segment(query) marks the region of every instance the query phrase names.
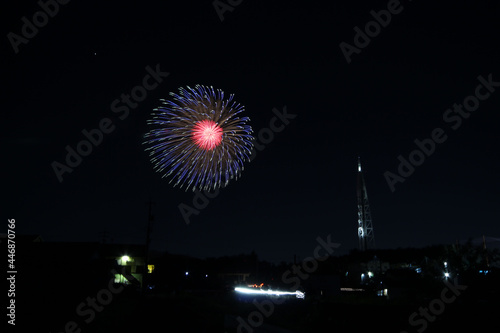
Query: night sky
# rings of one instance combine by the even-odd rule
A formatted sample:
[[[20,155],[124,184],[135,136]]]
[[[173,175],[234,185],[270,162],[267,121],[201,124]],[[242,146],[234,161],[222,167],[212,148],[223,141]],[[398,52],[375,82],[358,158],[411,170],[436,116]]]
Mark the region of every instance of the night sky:
[[[363,30],[367,22],[375,20],[369,11],[387,10],[389,1],[352,1],[316,3],[284,1],[243,1],[220,19],[211,1],[72,1],[59,7],[59,12],[15,53],[8,36],[10,31],[21,36],[24,15],[31,21],[40,7],[35,0],[2,4],[2,125],[3,215],[6,230],[7,218],[16,218],[17,233],[40,234],[45,241],[100,241],[104,230],[115,243],[144,243],[148,213],[146,203],[151,197],[154,202],[153,249],[200,257],[230,255],[255,251],[261,259],[277,262],[312,256],[318,235],[341,244],[339,255],[357,247],[356,175],[357,157],[361,156],[371,207],[377,248],[417,247],[462,241],[483,236],[500,237],[499,172],[500,83],[460,125],[443,117],[447,110],[475,93],[479,76],[500,82],[500,3],[490,0],[439,3],[430,0],[402,1],[388,24],[347,62],[339,45],[344,42],[354,46],[355,26]],[[154,171],[142,143],[153,108],[180,86],[209,85],[235,95],[235,100],[243,105],[256,135],[263,128],[269,128],[274,108],[296,115],[245,168],[240,179],[231,182],[197,215],[192,215],[187,226],[178,208],[181,203],[192,206],[193,193],[174,187]],[[51,165],[54,161],[65,163],[67,145],[74,147],[85,138],[81,131],[96,129],[103,118],[110,118],[114,127],[82,162],[59,181]],[[414,141],[428,139],[436,128],[441,128],[447,137],[403,183],[397,183],[393,193],[383,173],[398,173],[399,155],[407,158],[417,147]],[[170,74],[125,116],[112,110],[111,103],[141,84],[149,66]],[[479,89],[483,97],[489,91],[484,87]]]

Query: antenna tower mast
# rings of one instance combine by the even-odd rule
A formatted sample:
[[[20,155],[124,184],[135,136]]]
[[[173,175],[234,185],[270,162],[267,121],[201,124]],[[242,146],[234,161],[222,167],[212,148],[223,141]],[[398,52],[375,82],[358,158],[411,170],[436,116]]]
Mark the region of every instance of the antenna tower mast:
[[[363,175],[361,165],[360,159],[358,156],[357,188],[358,226],[357,231],[359,243],[359,250],[364,251],[368,249],[374,249],[375,247],[374,233],[373,230],[371,214],[369,204],[366,186]]]

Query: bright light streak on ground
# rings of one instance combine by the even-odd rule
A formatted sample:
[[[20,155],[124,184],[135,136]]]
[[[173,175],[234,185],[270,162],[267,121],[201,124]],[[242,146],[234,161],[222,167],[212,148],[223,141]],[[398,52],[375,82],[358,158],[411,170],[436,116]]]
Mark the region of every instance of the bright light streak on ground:
[[[237,287],[236,286],[235,291],[242,293],[249,294],[270,295],[278,296],[287,295],[296,295],[297,298],[304,298],[306,294],[300,291],[291,292],[272,290],[271,289],[267,290],[252,288],[247,288]]]

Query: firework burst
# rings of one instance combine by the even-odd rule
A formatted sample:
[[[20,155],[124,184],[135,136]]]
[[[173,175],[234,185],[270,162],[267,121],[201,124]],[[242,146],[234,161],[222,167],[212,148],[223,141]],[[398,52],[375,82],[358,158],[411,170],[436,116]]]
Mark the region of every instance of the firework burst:
[[[145,136],[145,143],[155,170],[163,174],[163,177],[171,177],[170,182],[175,181],[174,186],[203,190],[211,190],[227,184],[229,180],[240,176],[244,161],[249,161],[253,144],[252,129],[247,123],[250,118],[237,116],[244,111],[244,107],[233,101],[234,95],[230,95],[228,99],[224,101],[224,92],[220,90],[215,90],[211,87],[198,85],[194,88],[179,88],[179,94],[171,93],[171,100],[161,100],[163,105],[155,109],[148,123],[154,127]]]

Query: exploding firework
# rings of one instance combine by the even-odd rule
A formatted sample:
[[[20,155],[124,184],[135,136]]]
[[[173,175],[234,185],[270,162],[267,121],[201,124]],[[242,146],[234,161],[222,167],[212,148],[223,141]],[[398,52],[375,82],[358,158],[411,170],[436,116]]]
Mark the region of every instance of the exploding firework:
[[[224,92],[210,87],[198,85],[194,88],[179,88],[179,94],[171,93],[172,100],[161,100],[163,105],[155,109],[151,119],[147,123],[155,127],[145,135],[145,143],[155,170],[163,174],[163,177],[171,177],[170,182],[175,181],[174,186],[203,190],[209,190],[224,186],[233,178],[237,179],[241,173],[244,161],[249,161],[253,144],[252,129],[247,123],[250,118],[237,116],[244,111],[244,107],[233,101],[234,95],[230,95],[228,99],[224,101]]]

